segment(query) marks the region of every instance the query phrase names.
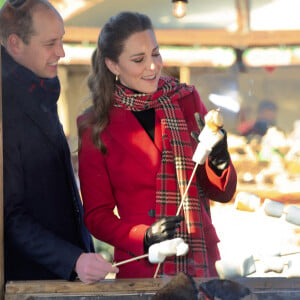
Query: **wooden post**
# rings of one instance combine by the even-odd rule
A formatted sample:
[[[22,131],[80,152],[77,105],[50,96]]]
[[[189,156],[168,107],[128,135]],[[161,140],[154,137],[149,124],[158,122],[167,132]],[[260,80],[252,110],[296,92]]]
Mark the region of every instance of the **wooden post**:
[[[237,21],[238,28],[236,29],[242,34],[248,34],[250,31],[250,7],[249,0],[236,0]]]
[[[3,248],[3,240],[4,242],[3,235],[3,140],[2,136],[3,138],[2,132],[3,134],[2,119],[2,75],[1,70],[2,72],[1,57],[1,46],[0,48],[0,299],[4,299],[4,269]]]
[[[185,67],[180,67],[180,82],[183,82],[187,84],[190,84],[190,72],[191,72],[189,67],[187,67],[183,66]]]

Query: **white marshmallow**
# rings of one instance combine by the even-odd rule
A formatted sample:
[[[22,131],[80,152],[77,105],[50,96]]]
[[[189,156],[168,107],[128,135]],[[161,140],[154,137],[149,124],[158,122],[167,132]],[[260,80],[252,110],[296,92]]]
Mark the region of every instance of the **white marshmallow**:
[[[181,238],[173,238],[175,239],[166,240],[159,243],[160,246],[159,251],[164,255],[169,256],[176,255],[177,251],[177,246],[182,243],[184,243],[183,239]]]
[[[149,262],[154,264],[157,263],[161,263],[165,261],[166,255],[161,254],[159,247],[160,249],[160,247],[159,243],[155,243],[157,244],[153,244],[149,247],[148,254],[148,258]]]
[[[246,192],[239,192],[236,196],[234,204],[234,207],[239,210],[253,212],[258,210],[260,206],[260,201],[261,201],[260,197],[252,193]]]
[[[200,143],[198,143],[197,147],[192,158],[192,159],[194,162],[199,164],[202,165],[204,164],[207,158],[212,150],[211,148],[207,148],[207,145]]]
[[[284,204],[280,202],[271,200],[272,199],[265,199],[263,206],[264,211],[266,215],[279,218],[281,217],[284,211]]]
[[[272,256],[274,257],[268,257],[262,260],[264,268],[264,271],[265,273],[270,272],[282,273],[283,272],[285,263],[284,262],[282,258],[280,257]]]
[[[293,205],[291,205],[285,208],[284,204],[280,202],[274,201],[269,199],[265,199],[263,206],[266,215],[274,217],[278,217],[278,218],[285,214],[285,219],[286,221],[295,225],[299,225],[300,227],[300,207]]]
[[[179,256],[183,256],[187,254],[189,249],[188,243],[187,245],[182,238],[173,238],[175,239],[166,240],[162,242],[154,244],[149,247],[148,254],[148,259],[150,263],[162,263],[165,259],[168,256],[172,256],[174,255]]]
[[[222,260],[216,261],[215,266],[220,279],[226,279],[246,276],[256,272],[256,268],[254,259],[252,255],[251,256],[244,258],[246,259],[242,259]]]
[[[300,207],[293,205],[291,205],[287,207],[286,212],[286,217],[285,219],[286,221],[295,225],[299,225],[300,227]]]
[[[189,249],[189,245],[185,243],[181,243],[179,244],[178,244],[176,248],[177,252],[176,251],[176,256],[184,256],[188,253]]]
[[[222,139],[224,135],[222,131],[221,130],[217,131],[214,131],[206,125],[205,125],[198,137],[199,142],[192,158],[194,162],[195,162],[201,165],[203,164],[215,145]]]

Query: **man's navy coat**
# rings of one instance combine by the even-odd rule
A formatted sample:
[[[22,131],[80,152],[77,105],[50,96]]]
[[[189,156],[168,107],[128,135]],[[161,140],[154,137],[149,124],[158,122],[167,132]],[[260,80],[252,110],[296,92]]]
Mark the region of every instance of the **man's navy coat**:
[[[56,103],[59,95],[60,88],[58,79],[42,79],[35,76],[32,72],[15,63],[2,47],[3,120],[4,183],[4,218],[5,252],[5,280],[53,279],[62,278],[70,280],[75,278],[74,267],[77,259],[82,252],[86,252],[92,249],[91,238],[83,224],[81,202],[74,178],[73,170],[70,161],[70,153],[62,127],[58,119]]]

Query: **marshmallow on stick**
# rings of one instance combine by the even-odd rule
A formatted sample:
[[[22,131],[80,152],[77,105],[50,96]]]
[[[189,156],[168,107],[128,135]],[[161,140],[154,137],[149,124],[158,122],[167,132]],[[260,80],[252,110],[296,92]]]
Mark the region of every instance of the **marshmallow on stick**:
[[[253,212],[258,211],[258,210],[260,207],[261,200],[260,197],[255,194],[247,192],[243,192],[243,191],[237,193],[234,204],[235,209],[244,211]]]
[[[269,199],[265,199],[263,206],[265,214],[269,216],[280,218],[283,215],[285,215],[285,220],[290,223],[300,226],[300,207],[298,206],[293,205],[285,206],[283,203]]]
[[[220,130],[223,126],[223,118],[221,114],[219,109],[215,109],[208,112],[205,116],[205,125],[198,137],[199,142],[197,146],[196,150],[193,156],[193,161],[200,165],[204,164],[206,159],[212,150],[213,147],[222,139],[224,135],[222,131]]]
[[[296,250],[284,253],[277,253],[270,256],[260,257],[262,258],[256,257],[256,258],[252,255],[247,255],[243,257],[236,257],[227,258],[216,261],[215,266],[218,274],[221,279],[228,279],[238,277],[244,277],[252,274],[256,272],[256,262],[260,261],[262,263],[265,273],[271,272],[280,273],[284,272],[284,268],[287,263],[285,258],[283,257],[299,255],[299,249],[294,249]],[[289,269],[289,276],[291,277],[297,274],[300,278],[299,263],[296,258],[294,261],[294,267],[290,268],[293,260],[288,261]]]
[[[166,258],[167,257],[176,255],[177,256],[183,256],[187,254],[189,250],[189,245],[185,243],[183,239],[181,238],[175,238],[170,240],[166,240],[162,242],[154,244],[149,247],[148,254],[148,259],[150,263],[163,263]]]
[[[162,242],[153,244],[149,247],[148,254],[146,254],[126,260],[115,263],[113,266],[118,266],[132,262],[141,259],[148,257],[149,262],[155,264],[165,262],[163,261],[167,258],[166,257],[177,255],[175,256],[183,256],[187,254],[189,250],[189,245],[185,243],[183,239],[181,238],[173,238],[175,239],[166,240]]]
[[[215,266],[220,279],[228,279],[238,277],[243,277],[251,274],[256,272],[255,260],[253,256],[251,254],[250,256],[243,258],[237,258],[233,260],[224,259],[216,261]]]

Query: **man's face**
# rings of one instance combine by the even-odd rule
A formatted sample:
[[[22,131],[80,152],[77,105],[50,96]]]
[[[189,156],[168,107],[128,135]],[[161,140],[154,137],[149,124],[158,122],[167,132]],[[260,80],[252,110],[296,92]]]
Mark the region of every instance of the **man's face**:
[[[30,38],[29,44],[22,43],[21,50],[19,55],[18,62],[33,72],[39,77],[44,78],[52,78],[57,76],[58,64],[59,59],[65,56],[62,40],[64,33],[64,26],[62,18],[53,11],[51,10],[41,10],[34,12],[33,17],[34,36],[33,34]]]

